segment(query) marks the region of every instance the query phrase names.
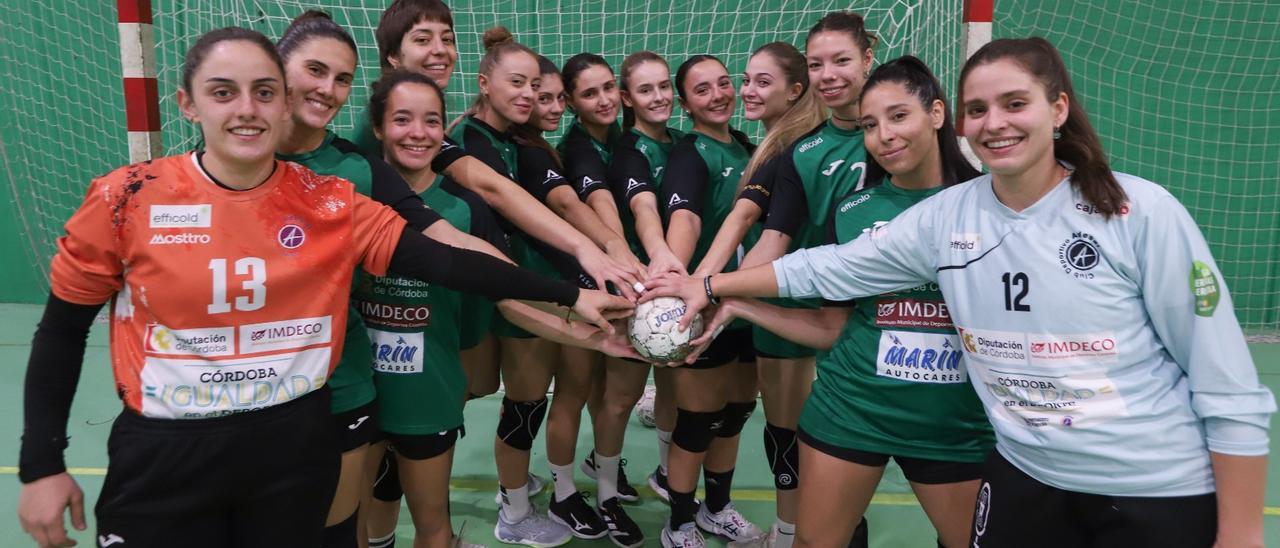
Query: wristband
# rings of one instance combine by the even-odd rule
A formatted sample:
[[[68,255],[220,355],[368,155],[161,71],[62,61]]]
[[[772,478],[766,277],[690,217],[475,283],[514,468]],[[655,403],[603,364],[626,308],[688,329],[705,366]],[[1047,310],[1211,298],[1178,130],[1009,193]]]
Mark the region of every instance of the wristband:
[[[714,296],[711,285],[711,276],[709,275],[704,278],[704,287],[706,295],[710,304],[715,305],[719,304],[719,299]]]

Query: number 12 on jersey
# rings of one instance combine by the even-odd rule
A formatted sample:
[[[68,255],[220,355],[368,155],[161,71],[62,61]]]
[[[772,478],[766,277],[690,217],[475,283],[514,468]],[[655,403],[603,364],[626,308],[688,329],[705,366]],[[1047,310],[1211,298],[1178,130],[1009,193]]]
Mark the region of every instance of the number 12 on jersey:
[[[244,257],[234,261],[235,276],[250,278],[241,282],[241,289],[249,294],[235,297],[235,309],[239,311],[251,311],[261,309],[265,304],[266,289],[265,284],[267,276],[265,260],[257,257]],[[227,259],[219,258],[210,260],[208,267],[212,272],[212,299],[206,310],[210,314],[226,313],[232,311],[232,303],[228,301],[227,290],[229,279],[227,268]]]
[[[1007,272],[1002,275],[1002,279],[1004,286],[1004,306],[1007,311],[1031,311],[1030,305],[1022,303],[1029,293],[1029,278],[1024,272],[1012,273]],[[1015,296],[1014,289],[1021,289]]]

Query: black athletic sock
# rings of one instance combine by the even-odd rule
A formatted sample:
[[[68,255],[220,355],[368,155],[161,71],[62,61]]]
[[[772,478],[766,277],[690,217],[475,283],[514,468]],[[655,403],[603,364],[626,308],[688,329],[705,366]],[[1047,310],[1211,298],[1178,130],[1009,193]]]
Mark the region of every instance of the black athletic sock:
[[[848,546],[848,548],[869,548],[869,536],[868,523],[864,515],[855,529],[854,533]]]
[[[671,503],[671,515],[669,523],[669,528],[673,531],[678,530],[680,526],[694,521],[698,506],[694,492],[680,492],[672,488],[668,487]]]
[[[359,545],[357,536],[358,532],[357,521],[358,510],[340,523],[325,528],[322,548],[358,548]]]
[[[723,472],[714,472],[704,469],[704,477],[706,496],[704,502],[709,512],[713,514],[722,510],[730,501],[730,493],[734,469]]]

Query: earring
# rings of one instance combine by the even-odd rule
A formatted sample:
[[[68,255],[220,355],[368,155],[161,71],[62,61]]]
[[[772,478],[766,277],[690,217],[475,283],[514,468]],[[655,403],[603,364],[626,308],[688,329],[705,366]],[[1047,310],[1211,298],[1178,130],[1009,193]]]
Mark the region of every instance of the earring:
[[[1060,139],[1062,135],[1060,129],[1061,128],[1055,127],[1053,133],[1053,138],[1054,140],[1058,140]]]

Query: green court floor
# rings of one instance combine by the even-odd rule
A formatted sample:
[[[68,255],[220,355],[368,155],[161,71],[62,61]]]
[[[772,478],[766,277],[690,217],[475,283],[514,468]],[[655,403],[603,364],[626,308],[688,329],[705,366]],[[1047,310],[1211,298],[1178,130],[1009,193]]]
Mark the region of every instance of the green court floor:
[[[35,305],[0,304],[0,324],[9,327],[0,331],[0,440],[0,475],[6,476],[0,483],[0,547],[33,546],[18,524],[15,510],[20,486],[16,474],[21,421],[22,383],[32,334],[42,308]],[[95,326],[69,428],[71,439],[66,461],[85,492],[89,506],[96,502],[106,467],[106,440],[111,422],[121,408],[114,393],[107,356],[105,323]],[[469,403],[465,414],[470,435],[460,441],[454,467],[452,507],[455,529],[466,523],[465,537],[472,542],[500,546],[491,536],[497,509],[493,501],[497,475],[492,463],[492,437],[501,400],[496,395]],[[867,515],[871,525],[871,545],[877,547],[934,547],[935,534],[899,471],[891,465]],[[764,414],[757,412],[745,429],[733,496],[736,506],[757,524],[766,527],[773,521],[772,478],[767,469],[759,440]],[[631,481],[641,490],[642,502],[627,508],[649,537],[648,545],[657,546],[657,533],[668,510],[644,485],[644,478],[657,464],[654,432],[633,420],[629,425],[624,453]],[[1280,546],[1280,471],[1272,464],[1267,477],[1266,545]],[[1280,394],[1280,344],[1251,346],[1263,382]],[[400,516],[398,546],[411,546],[413,529],[406,510]],[[548,478],[541,438],[534,447],[533,471]],[[593,448],[585,420],[578,444],[579,459]],[[89,530],[72,534],[81,546],[94,546],[91,507]],[[583,490],[594,491],[594,483],[579,473],[578,484]],[[574,541],[583,546],[613,546],[608,540]],[[1272,435],[1272,455],[1280,455],[1280,435]],[[536,505],[545,509],[548,494],[535,498]],[[719,540],[711,540],[712,546],[723,546]]]

